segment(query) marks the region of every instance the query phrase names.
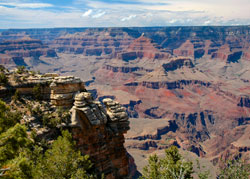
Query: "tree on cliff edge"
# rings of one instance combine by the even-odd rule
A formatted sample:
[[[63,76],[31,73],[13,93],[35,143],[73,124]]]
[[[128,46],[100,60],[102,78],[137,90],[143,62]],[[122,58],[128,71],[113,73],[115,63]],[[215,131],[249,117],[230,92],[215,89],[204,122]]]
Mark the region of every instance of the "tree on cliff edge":
[[[181,155],[179,154],[178,149],[176,146],[171,146],[171,147],[165,150],[165,156],[163,159],[159,159],[157,155],[150,156],[149,160],[149,164],[143,169],[143,176],[140,178],[143,179],[191,179],[192,177],[193,169],[192,162],[188,162],[184,161]]]
[[[250,164],[246,164],[243,160],[239,159],[235,159],[237,160],[230,160],[226,161],[225,166],[221,171],[219,177],[219,179],[249,179],[250,175]]]
[[[75,145],[73,141],[72,142],[72,138],[71,134],[67,131],[63,131],[63,132],[62,136],[59,136],[57,140],[53,142],[51,149],[49,149],[45,152],[44,156],[40,156],[40,158],[34,174],[35,178],[54,179],[61,178],[65,179],[82,178],[86,179],[95,178],[91,175],[88,175],[87,172],[92,166],[91,161],[90,161],[88,156],[82,156],[80,152],[75,150]]]

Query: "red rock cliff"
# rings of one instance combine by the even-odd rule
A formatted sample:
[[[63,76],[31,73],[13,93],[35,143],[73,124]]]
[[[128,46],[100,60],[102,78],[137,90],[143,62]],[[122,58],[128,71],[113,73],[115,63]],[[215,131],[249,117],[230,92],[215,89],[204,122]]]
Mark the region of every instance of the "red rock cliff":
[[[129,172],[129,161],[128,156],[126,150],[123,145],[125,140],[123,134],[129,130],[129,123],[127,113],[125,112],[125,108],[121,107],[120,104],[110,99],[104,99],[103,101],[106,106],[107,110],[103,108],[100,102],[93,100],[90,93],[84,92],[75,96],[75,100],[74,105],[71,110],[72,113],[71,124],[73,136],[77,142],[77,144],[82,153],[89,155],[97,170],[99,174],[104,174],[107,179],[119,178],[123,178],[128,176]]]

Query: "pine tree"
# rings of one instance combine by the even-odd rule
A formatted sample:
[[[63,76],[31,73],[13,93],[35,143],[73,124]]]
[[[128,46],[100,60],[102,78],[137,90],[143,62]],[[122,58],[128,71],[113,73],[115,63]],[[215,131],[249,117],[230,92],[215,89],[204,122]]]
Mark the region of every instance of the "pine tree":
[[[221,171],[220,175],[219,176],[220,179],[249,179],[250,175],[250,165],[245,163],[245,162],[240,159],[235,159],[237,160],[230,160],[226,161],[225,166]]]
[[[165,156],[164,158],[159,160],[158,156],[154,155],[149,158],[149,163],[145,168],[144,166],[143,175],[141,178],[148,179],[190,179],[192,178],[193,168],[192,162],[186,162],[179,153],[178,148],[174,146],[172,146],[165,150]]]
[[[37,166],[35,169],[34,174],[35,178],[57,179],[58,178],[66,179],[71,178],[93,178],[93,176],[87,174],[87,171],[92,167],[91,160],[90,162],[88,155],[82,156],[80,152],[75,150],[75,145],[69,132],[64,130],[62,136],[59,136],[57,140],[53,142],[51,149],[48,149],[45,153],[45,155],[40,158]]]

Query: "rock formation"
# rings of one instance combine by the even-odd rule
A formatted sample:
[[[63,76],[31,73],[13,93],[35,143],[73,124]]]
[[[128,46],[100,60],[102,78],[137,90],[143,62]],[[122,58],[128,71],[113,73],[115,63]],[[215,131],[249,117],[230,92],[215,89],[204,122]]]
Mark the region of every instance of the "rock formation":
[[[136,39],[132,42],[131,43],[128,48],[123,51],[125,52],[118,53],[117,57],[119,58],[117,59],[121,59],[126,62],[137,59],[137,58],[142,59],[152,60],[159,59],[167,59],[171,56],[168,53],[160,51],[160,46],[156,45],[158,44],[153,43],[151,39],[147,38],[142,35],[142,36]]]
[[[126,33],[119,29],[106,29],[102,31],[96,30],[87,30],[84,32],[74,34],[70,34],[57,38],[53,43],[52,47],[56,49],[58,52],[62,53],[66,53],[83,54],[87,56],[103,56],[114,57],[115,53],[119,52],[121,50],[129,45],[133,38],[127,35],[129,34]]]
[[[136,167],[133,158],[129,155],[124,147],[125,140],[124,135],[130,128],[126,109],[119,104],[119,103],[108,98],[103,100],[105,107],[98,101],[94,100],[89,92],[85,88],[84,84],[79,78],[72,76],[59,76],[56,74],[45,74],[41,75],[37,74],[31,74],[27,71],[23,71],[22,73],[16,73],[13,71],[8,72],[3,70],[6,74],[10,82],[5,87],[0,84],[1,98],[8,98],[9,94],[18,90],[20,95],[29,99],[29,103],[36,104],[29,113],[37,108],[47,117],[41,119],[35,115],[35,117],[28,114],[23,117],[22,122],[27,124],[29,128],[36,132],[38,138],[42,140],[43,139],[50,143],[55,139],[55,136],[59,135],[61,129],[69,129],[72,133],[77,145],[82,154],[89,155],[95,170],[95,171],[100,179],[103,174],[107,179],[130,178],[136,173]],[[45,124],[44,120],[53,120],[50,118],[58,118],[60,114],[54,111],[60,110],[59,106],[65,109],[71,108],[71,120],[62,119],[61,123],[53,126]],[[34,89],[41,95],[38,103],[31,100],[30,96],[34,93]],[[12,80],[13,76],[18,74],[18,82]]]
[[[124,178],[128,176],[129,172],[129,163],[126,151],[123,145],[125,141],[123,134],[129,130],[129,126],[128,117],[126,113],[124,108],[122,107],[116,102],[110,99],[104,99],[103,101],[106,107],[106,109],[103,108],[100,102],[93,100],[90,93],[84,92],[76,95],[74,105],[71,110],[72,114],[71,120],[71,124],[73,136],[77,142],[77,146],[78,146],[82,153],[90,155],[91,159],[94,163],[99,173],[100,174],[104,173],[107,179],[116,178]]]
[[[57,55],[55,51],[51,49],[48,48],[48,46],[44,45],[41,40],[37,40],[28,38],[25,39],[11,40],[1,42],[0,45],[0,64],[11,65],[9,64],[16,65],[28,65],[24,62],[24,58],[26,58],[31,57],[35,59],[39,59],[40,56],[52,57],[56,57]]]
[[[18,90],[20,94],[28,95],[32,95],[34,92],[34,87],[38,87],[38,91],[41,95],[41,98],[45,100],[50,100],[50,101],[53,105],[58,106],[71,107],[73,104],[74,95],[79,92],[86,91],[84,84],[80,79],[80,78],[72,76],[59,76],[56,74],[47,74],[41,75],[37,74],[35,75],[28,73],[19,74],[12,71],[12,72],[9,73],[9,85],[4,88],[0,88],[1,94],[0,96],[4,96],[7,92]],[[11,79],[14,78],[16,79]]]
[[[78,78],[71,76],[68,76],[64,77],[55,77],[52,81],[50,85],[51,92],[50,97],[51,103],[57,106],[71,106],[73,103],[73,97],[77,92],[86,91],[85,87],[82,81]]]

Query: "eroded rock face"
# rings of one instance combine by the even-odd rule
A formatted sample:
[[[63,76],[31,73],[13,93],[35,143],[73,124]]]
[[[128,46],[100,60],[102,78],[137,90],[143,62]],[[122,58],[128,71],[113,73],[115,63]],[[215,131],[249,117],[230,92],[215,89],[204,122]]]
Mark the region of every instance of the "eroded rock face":
[[[238,106],[243,107],[245,107],[250,108],[250,98],[247,96],[244,96],[240,97],[240,102],[239,100]]]
[[[186,42],[181,45],[181,47],[178,47],[180,48],[174,50],[173,53],[174,54],[178,56],[193,57],[194,53],[194,45],[189,41],[191,40],[187,40]]]
[[[6,90],[1,89],[1,93],[0,97],[6,95],[9,91],[13,91],[17,90],[21,93],[19,94],[29,95],[33,95],[35,87],[39,88],[37,92],[38,93],[40,93],[42,99],[51,101],[52,105],[59,106],[70,107],[73,105],[74,95],[77,93],[81,92],[86,91],[84,84],[80,79],[80,78],[72,76],[59,76],[56,74],[47,74],[41,75],[35,74],[37,75],[31,75],[27,73],[22,74],[18,74],[13,72],[9,72],[11,73],[10,75],[9,86],[6,87]],[[14,77],[16,80],[11,79]]]
[[[84,32],[81,32],[73,34],[68,34],[55,39],[53,43],[52,42],[52,47],[56,49],[58,51],[56,52],[65,53],[83,54],[87,56],[106,56],[111,57],[115,56],[115,52],[119,52],[130,44],[133,39],[132,37],[128,36],[128,34],[120,29],[102,29],[101,31],[98,29],[89,29]]]
[[[57,57],[57,55],[55,51],[51,49],[47,46],[43,44],[41,40],[37,40],[28,38],[25,39],[11,40],[1,42],[0,45],[0,64],[5,64],[22,65],[26,65],[26,64],[23,59],[24,58],[31,57],[37,59],[41,56],[52,57]]]
[[[77,145],[83,154],[88,154],[94,164],[96,169],[99,174],[105,174],[107,179],[118,178],[123,178],[128,177],[129,171],[129,159],[126,150],[123,145],[125,140],[123,134],[129,130],[129,124],[128,117],[123,107],[121,107],[119,103],[116,102],[111,99],[104,99],[103,101],[106,106],[106,109],[104,109],[100,102],[93,100],[90,93],[84,92],[76,95],[74,105],[71,110],[72,114],[71,123],[72,130],[74,139],[77,141]]]
[[[56,105],[57,106],[72,106],[73,102],[74,94],[76,94],[78,92],[85,91],[85,88],[83,82],[78,78],[71,76],[67,76],[63,77],[55,77],[50,85],[51,91],[50,97],[52,104]]]
[[[151,39],[147,38],[142,35],[142,36],[134,40],[124,52],[118,53],[117,57],[120,59],[121,59],[126,62],[128,62],[137,59],[147,59],[151,60],[160,59],[168,59],[170,56],[170,54],[165,52],[163,52],[160,50],[160,46],[154,43],[153,43]]]
[[[170,71],[174,71],[185,66],[191,68],[195,67],[194,66],[191,60],[187,58],[181,58],[179,59],[173,60],[170,62],[162,65],[166,72]]]

